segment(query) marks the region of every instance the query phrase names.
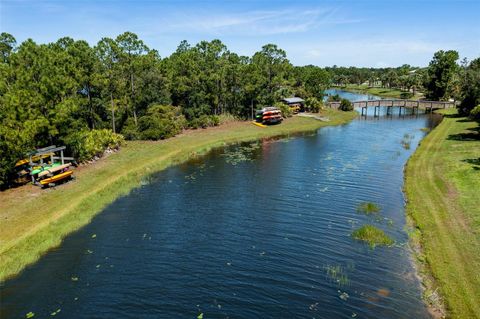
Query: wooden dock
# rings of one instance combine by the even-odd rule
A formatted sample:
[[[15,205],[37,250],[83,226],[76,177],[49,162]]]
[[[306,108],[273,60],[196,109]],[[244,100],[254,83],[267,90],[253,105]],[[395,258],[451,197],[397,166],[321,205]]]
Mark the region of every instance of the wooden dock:
[[[374,116],[379,116],[380,112],[380,107],[387,107],[387,115],[392,115],[392,111],[393,107],[399,107],[399,115],[402,115],[402,109],[404,114],[405,114],[407,108],[413,110],[413,114],[418,114],[420,109],[424,109],[426,113],[432,113],[434,109],[456,108],[456,102],[438,101],[416,100],[388,99],[382,100],[369,100],[352,102],[354,108],[361,108],[361,115],[367,115],[368,107],[374,107]],[[338,108],[341,102],[332,102],[328,105],[333,108]]]
[[[402,100],[392,99],[388,100],[375,100],[361,101],[353,102],[353,106],[356,107],[361,108],[361,114],[366,116],[367,112],[369,106],[374,108],[374,116],[379,116],[380,112],[379,107],[387,107],[387,115],[392,115],[392,111],[393,107],[399,107],[399,115],[402,115],[402,109],[404,112],[408,108],[413,110],[413,114],[418,114],[419,109],[424,109],[427,114],[427,112],[432,113],[434,109],[438,109],[455,108],[456,106],[454,102],[435,101],[417,100]]]

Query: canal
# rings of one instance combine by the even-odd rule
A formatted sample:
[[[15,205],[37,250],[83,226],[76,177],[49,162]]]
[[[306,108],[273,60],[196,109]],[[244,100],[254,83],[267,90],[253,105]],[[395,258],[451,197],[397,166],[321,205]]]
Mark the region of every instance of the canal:
[[[218,318],[429,318],[421,299],[420,285],[412,265],[405,222],[403,188],[403,166],[422,138],[438,119],[425,115],[412,117],[361,117],[347,125],[323,128],[314,134],[295,138],[238,145],[220,149],[154,175],[127,196],[120,198],[110,205],[87,226],[67,237],[60,247],[52,250],[14,279],[1,283],[0,318],[24,318],[30,311],[38,318],[179,318]],[[369,223],[383,230],[396,241],[393,247],[371,247],[351,238],[352,230]],[[363,202],[374,202],[382,208],[378,217],[359,214],[356,207]],[[337,92],[353,100],[365,98],[358,94]]]

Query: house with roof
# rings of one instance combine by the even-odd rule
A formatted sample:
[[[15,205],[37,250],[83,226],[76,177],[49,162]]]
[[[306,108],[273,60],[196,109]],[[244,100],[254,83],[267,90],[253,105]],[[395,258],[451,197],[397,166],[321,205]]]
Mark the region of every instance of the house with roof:
[[[291,98],[286,98],[282,99],[282,102],[286,104],[291,108],[293,113],[295,114],[299,112],[304,112],[305,110],[305,100],[299,97],[289,97]]]

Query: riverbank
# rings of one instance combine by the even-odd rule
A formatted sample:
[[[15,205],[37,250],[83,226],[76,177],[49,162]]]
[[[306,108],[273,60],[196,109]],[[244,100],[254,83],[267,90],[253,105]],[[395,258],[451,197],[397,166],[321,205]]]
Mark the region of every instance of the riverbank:
[[[347,84],[349,85],[338,87],[340,89],[351,92],[368,94],[382,97],[387,98],[391,98],[400,99],[402,93],[407,93],[398,89],[394,89],[375,87],[370,87],[367,85],[363,85]],[[423,94],[417,92],[411,99],[418,99],[423,97]]]
[[[313,118],[295,117],[287,119],[280,125],[263,128],[254,125],[250,122],[237,122],[203,130],[192,130],[167,140],[154,142],[144,141],[130,142],[119,151],[99,160],[94,164],[79,167],[75,172],[76,180],[57,188],[42,190],[35,186],[29,185],[0,193],[0,277],[0,281],[18,273],[26,266],[36,261],[46,251],[60,244],[63,237],[87,224],[94,216],[117,198],[126,194],[139,185],[148,175],[184,161],[194,156],[204,153],[213,148],[240,142],[312,132],[324,126],[345,124],[353,119],[357,114],[356,112],[342,112],[331,110],[324,110],[321,115],[330,118],[329,122],[319,121]]]
[[[415,228],[411,233],[412,242],[425,288],[424,298],[427,302],[436,305],[443,304],[446,308],[448,317],[457,318],[480,318],[480,193],[480,131],[478,123],[456,115],[455,110],[448,112],[439,126],[426,136],[407,164],[405,179],[405,191],[408,202],[406,208],[409,221]]]

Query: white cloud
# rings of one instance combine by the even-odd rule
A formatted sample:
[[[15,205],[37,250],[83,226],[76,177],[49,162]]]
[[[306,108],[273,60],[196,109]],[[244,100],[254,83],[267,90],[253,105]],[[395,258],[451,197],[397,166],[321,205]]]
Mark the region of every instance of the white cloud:
[[[160,21],[156,23],[157,27],[150,32],[192,32],[205,34],[218,35],[262,36],[305,32],[313,30],[322,25],[329,24],[339,24],[354,23],[361,20],[355,19],[348,19],[343,17],[334,9],[310,9],[306,10],[292,9],[284,9],[280,10],[258,11],[248,11],[235,13],[217,12],[199,12],[191,13],[187,12],[173,16],[164,17]],[[171,22],[173,21],[185,21],[183,22]]]

